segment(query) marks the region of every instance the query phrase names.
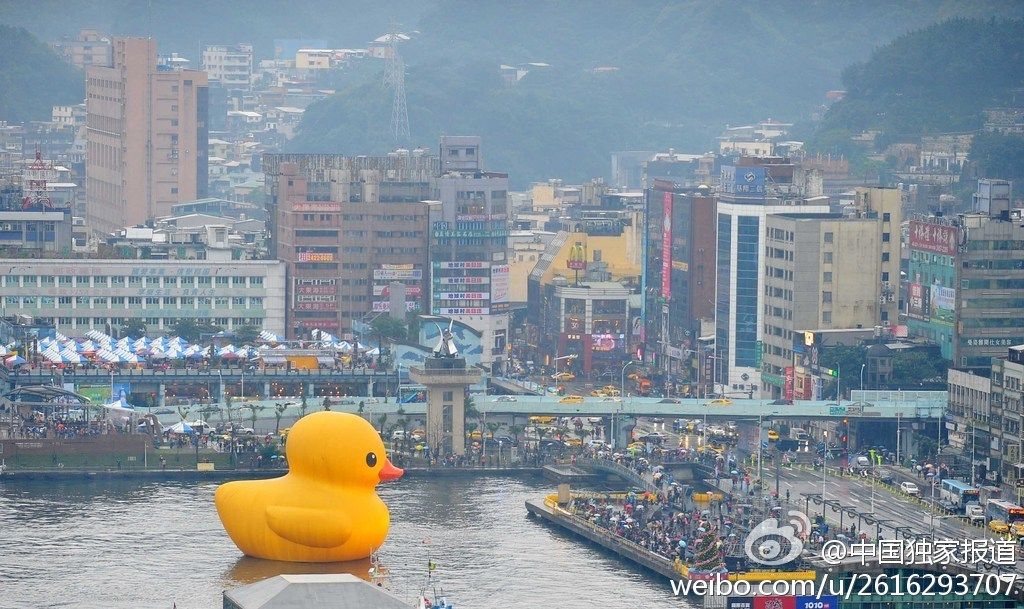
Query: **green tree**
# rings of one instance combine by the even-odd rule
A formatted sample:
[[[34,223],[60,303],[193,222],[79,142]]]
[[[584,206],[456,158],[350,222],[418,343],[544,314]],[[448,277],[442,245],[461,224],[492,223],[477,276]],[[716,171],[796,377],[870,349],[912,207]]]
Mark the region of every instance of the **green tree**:
[[[521,425],[514,424],[509,426],[508,431],[511,436],[518,445],[520,435],[524,432],[525,426]]]
[[[823,349],[820,358],[820,365],[837,371],[841,374],[839,378],[845,395],[849,395],[850,390],[859,388],[859,377],[862,365],[866,363],[866,354],[864,348],[859,346],[852,346],[838,345]],[[828,395],[835,392],[836,379],[826,377],[823,386],[823,394]]]
[[[119,327],[119,335],[123,337],[130,337],[137,338],[145,336],[147,332],[147,326],[140,318],[129,318]]]
[[[385,426],[389,416],[385,413],[383,413],[378,416],[377,421],[381,436],[384,437],[386,432],[385,430]]]
[[[388,315],[380,315],[370,323],[374,333],[393,341],[402,341],[406,339],[407,335],[406,323],[405,321],[393,318]]]
[[[907,352],[899,352],[893,357],[892,368],[892,376],[890,380],[890,387],[911,389],[918,388],[923,385],[944,385],[948,366],[947,360],[922,350],[914,350]]]
[[[204,320],[200,322],[189,319],[181,319],[171,325],[168,331],[171,335],[179,336],[192,344],[224,330],[221,327]]]
[[[240,344],[250,344],[255,342],[258,338],[261,331],[259,327],[252,325],[243,325],[235,328],[233,331],[236,342]]]
[[[230,394],[225,397],[225,408],[224,408],[227,418],[228,422],[233,424],[233,398]],[[223,414],[222,419],[223,421]]]
[[[502,427],[501,423],[490,422],[490,423],[485,424],[489,434],[489,438],[493,440],[496,434]]]

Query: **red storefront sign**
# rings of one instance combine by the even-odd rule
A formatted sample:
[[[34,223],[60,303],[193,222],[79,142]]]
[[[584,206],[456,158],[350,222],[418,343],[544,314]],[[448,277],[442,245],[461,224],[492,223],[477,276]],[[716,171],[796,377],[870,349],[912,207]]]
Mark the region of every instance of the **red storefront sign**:
[[[792,596],[757,596],[753,598],[754,604],[754,609],[796,609],[796,597]]]

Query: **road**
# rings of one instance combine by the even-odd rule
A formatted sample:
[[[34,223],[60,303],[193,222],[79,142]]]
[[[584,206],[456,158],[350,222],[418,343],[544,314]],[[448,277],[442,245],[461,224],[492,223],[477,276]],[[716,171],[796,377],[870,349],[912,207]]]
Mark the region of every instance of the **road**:
[[[897,526],[910,528],[915,535],[930,535],[933,523],[936,537],[953,539],[978,538],[986,534],[983,530],[966,524],[958,519],[936,514],[933,519],[931,513],[920,503],[893,493],[881,484],[875,484],[874,501],[875,514],[879,518],[891,521],[882,525],[882,536],[888,538],[894,533]],[[841,506],[853,508],[860,514],[870,514],[872,487],[870,479],[857,476],[837,477],[831,468],[825,478],[825,499],[839,502]],[[789,468],[781,468],[779,473],[780,495],[784,497],[788,489],[792,502],[802,509],[806,504],[801,494],[822,494],[822,476],[820,471]],[[774,468],[765,470],[765,478],[769,488],[774,489]],[[816,506],[812,500],[810,504],[810,515],[820,514],[823,506]],[[830,521],[838,521],[839,514],[828,508],[827,514]],[[843,517],[843,525],[850,526],[851,518],[848,514]]]

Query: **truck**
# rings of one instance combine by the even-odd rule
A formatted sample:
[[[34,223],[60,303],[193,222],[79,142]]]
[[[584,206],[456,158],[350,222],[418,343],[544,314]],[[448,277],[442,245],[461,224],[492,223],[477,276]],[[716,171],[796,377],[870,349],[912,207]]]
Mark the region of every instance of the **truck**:
[[[985,509],[978,503],[972,502],[965,505],[965,516],[971,524],[977,524],[984,525],[985,519]]]

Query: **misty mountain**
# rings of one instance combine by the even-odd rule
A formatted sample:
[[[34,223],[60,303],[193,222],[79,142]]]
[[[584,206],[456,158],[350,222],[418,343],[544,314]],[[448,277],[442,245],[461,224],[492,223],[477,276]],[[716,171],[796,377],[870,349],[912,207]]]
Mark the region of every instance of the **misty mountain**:
[[[80,103],[84,97],[84,77],[81,72],[66,64],[50,48],[23,29],[0,25],[0,120],[15,122],[34,120],[46,120],[50,118],[52,105]]]
[[[421,17],[417,34],[400,48],[407,65],[407,94],[412,145],[434,146],[440,134],[482,134],[488,168],[509,171],[516,186],[558,175],[575,181],[606,174],[611,150],[674,148],[698,153],[710,149],[726,123],[741,124],[767,118],[795,122],[823,109],[825,91],[840,87],[842,67],[868,58],[872,50],[893,38],[953,14],[1021,13],[1022,5],[998,3],[781,2],[743,3],[649,1],[625,4],[616,2],[480,3],[444,0]],[[379,72],[351,81],[334,96],[309,108],[292,150],[356,153],[384,153],[396,145],[390,136],[391,94],[382,88]],[[512,87],[503,81],[498,70],[501,64],[516,66],[532,62],[545,63],[548,67],[525,66],[530,72]]]
[[[847,96],[831,107],[820,125],[814,140],[816,148],[843,153],[849,150],[849,136],[870,129],[882,131],[878,141],[883,146],[888,142],[912,138],[929,133],[979,130],[984,122],[983,108],[1013,103],[1022,101],[1021,90],[1024,85],[1024,20],[954,19],[904,35],[874,52],[867,61],[850,66],[842,73]]]

